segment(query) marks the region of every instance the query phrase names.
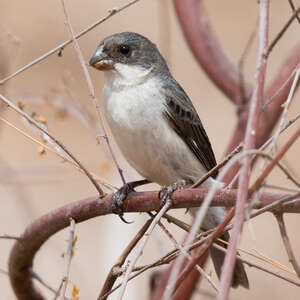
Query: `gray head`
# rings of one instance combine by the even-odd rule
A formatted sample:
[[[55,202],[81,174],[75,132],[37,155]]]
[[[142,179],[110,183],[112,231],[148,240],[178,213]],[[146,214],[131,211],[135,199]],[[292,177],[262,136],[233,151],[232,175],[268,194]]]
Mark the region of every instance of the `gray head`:
[[[164,60],[160,54],[155,44],[142,35],[132,32],[122,32],[107,37],[101,42],[91,58],[89,64],[94,67],[101,70],[109,70],[114,69],[114,65],[118,63],[142,67],[146,69],[152,68],[155,73],[169,73],[168,68]]]

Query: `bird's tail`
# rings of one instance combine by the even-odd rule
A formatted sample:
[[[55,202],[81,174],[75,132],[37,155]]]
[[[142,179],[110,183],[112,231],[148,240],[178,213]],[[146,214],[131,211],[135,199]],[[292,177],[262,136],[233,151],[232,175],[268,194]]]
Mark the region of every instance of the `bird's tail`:
[[[237,288],[238,286],[242,286],[247,289],[249,289],[249,283],[246,272],[242,263],[240,260],[236,260],[233,276],[232,280],[232,284],[231,284],[233,288]],[[219,278],[220,278],[223,264],[224,262],[225,257],[225,253],[217,248],[211,247],[210,252],[214,267]],[[222,240],[228,241],[230,237],[228,231],[221,236]],[[221,246],[225,248],[228,248],[222,243],[217,241],[216,243]]]

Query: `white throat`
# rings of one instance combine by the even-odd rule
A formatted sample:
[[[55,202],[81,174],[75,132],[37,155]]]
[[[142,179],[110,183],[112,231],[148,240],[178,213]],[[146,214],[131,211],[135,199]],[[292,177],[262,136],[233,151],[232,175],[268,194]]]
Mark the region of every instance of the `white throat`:
[[[152,71],[152,68],[147,69],[140,66],[135,66],[119,63],[114,64],[114,69],[110,70],[104,72],[107,82],[106,84],[110,86],[111,89],[120,89],[131,86],[135,86],[140,84],[142,83],[148,78]]]

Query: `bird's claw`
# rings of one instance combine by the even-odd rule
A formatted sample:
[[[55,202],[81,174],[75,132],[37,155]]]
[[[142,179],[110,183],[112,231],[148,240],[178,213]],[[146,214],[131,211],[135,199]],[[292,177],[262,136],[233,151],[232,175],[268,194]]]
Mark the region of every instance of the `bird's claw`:
[[[165,186],[161,188],[158,195],[160,199],[160,203],[161,207],[163,207],[168,199],[170,199],[172,202],[172,195],[175,191],[183,188],[187,183],[185,180],[181,180],[179,181],[174,183],[168,186]]]
[[[116,191],[112,197],[112,205],[111,203],[112,212],[118,215],[122,221],[128,224],[130,224],[134,222],[129,222],[125,220],[123,216],[124,214],[123,205],[124,201],[130,193],[134,191],[130,184],[126,183],[117,191]]]

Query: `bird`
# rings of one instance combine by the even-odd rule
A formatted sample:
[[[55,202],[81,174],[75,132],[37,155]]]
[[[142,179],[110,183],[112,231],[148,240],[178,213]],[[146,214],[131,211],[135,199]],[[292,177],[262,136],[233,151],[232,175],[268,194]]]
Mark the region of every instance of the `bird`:
[[[151,182],[176,189],[179,182],[184,182],[187,186],[193,183],[216,165],[216,159],[210,142],[199,116],[190,99],[178,82],[174,79],[165,60],[154,43],[147,38],[135,32],[122,32],[108,36],[101,41],[90,59],[89,64],[96,69],[103,71],[106,81],[102,92],[105,117],[116,142],[122,153],[129,163],[144,179],[126,184],[114,194],[114,210],[122,216],[121,203],[132,190],[137,186]],[[201,227],[206,230],[214,228],[224,220],[227,211],[222,207],[210,207]],[[237,259],[232,280],[232,287],[242,286],[249,289],[249,284],[246,272],[242,263]],[[219,250],[212,247],[211,256],[216,272],[219,278],[224,260],[225,254]],[[217,172],[200,185],[204,188],[209,188],[216,180]],[[230,233],[226,232],[222,238],[228,241]],[[220,188],[224,185],[218,182]]]

